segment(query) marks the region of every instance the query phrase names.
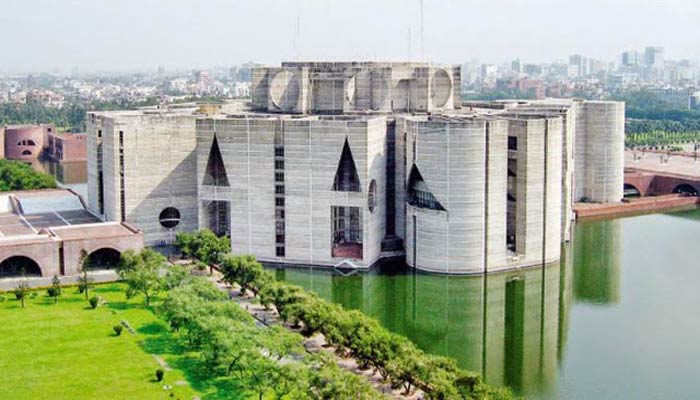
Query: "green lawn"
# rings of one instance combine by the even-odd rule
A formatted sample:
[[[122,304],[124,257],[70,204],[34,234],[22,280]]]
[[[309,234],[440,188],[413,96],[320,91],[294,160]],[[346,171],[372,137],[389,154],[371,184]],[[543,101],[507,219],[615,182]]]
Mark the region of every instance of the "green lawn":
[[[117,284],[97,286],[93,292],[109,301],[106,305],[93,310],[75,288],[65,288],[57,306],[41,290],[35,299],[27,299],[27,306],[23,309],[11,293],[4,294],[5,300],[0,305],[0,399],[188,399],[198,396],[205,398],[226,398],[223,388],[230,395],[236,392],[229,382],[207,381],[201,374],[196,355],[183,354],[178,340],[170,333],[167,327],[151,310],[144,307],[141,297],[126,301],[122,285]],[[155,382],[155,370],[160,367],[153,354],[161,356],[173,370],[166,372],[164,382]],[[136,330],[134,335],[125,329],[119,337],[114,335],[112,326],[125,319]],[[171,385],[172,389],[166,390],[163,385]]]

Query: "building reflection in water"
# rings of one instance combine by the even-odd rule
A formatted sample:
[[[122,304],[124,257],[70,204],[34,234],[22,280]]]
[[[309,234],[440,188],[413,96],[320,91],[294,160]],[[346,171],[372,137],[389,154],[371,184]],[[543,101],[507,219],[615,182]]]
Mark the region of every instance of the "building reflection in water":
[[[81,195],[87,201],[87,161],[59,162],[46,158],[28,160],[24,161],[32,167],[36,171],[48,174],[53,176],[61,187],[72,189]]]
[[[621,229],[620,220],[609,220],[585,223],[580,223],[576,228],[576,235],[574,245],[574,290],[576,301],[598,304],[613,304],[618,302],[620,298],[621,246]]]
[[[619,297],[619,224],[608,223],[601,227],[578,230],[572,246],[578,254],[573,254],[568,244],[563,250],[561,263],[485,276],[445,276],[416,273],[401,266],[387,265],[368,273],[343,276],[327,269],[291,268],[277,270],[279,278],[317,292],[321,297],[341,304],[347,308],[360,310],[380,320],[386,328],[406,336],[427,352],[450,356],[463,368],[481,372],[487,382],[497,385],[507,385],[522,394],[545,394],[555,389],[559,364],[565,353],[570,308],[573,300],[594,301],[598,303],[616,301]],[[596,248],[595,256],[578,255]],[[605,260],[616,260],[606,265]]]

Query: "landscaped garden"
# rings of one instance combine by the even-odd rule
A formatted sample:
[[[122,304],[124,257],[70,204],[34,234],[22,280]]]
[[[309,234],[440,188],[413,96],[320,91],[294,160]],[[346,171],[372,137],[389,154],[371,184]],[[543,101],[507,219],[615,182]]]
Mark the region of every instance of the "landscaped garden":
[[[0,366],[3,382],[0,386],[0,399],[164,399],[173,393],[175,398],[190,399],[199,393],[205,393],[210,389],[200,384],[198,390],[185,383],[191,371],[184,357],[178,354],[177,342],[170,333],[167,325],[154,314],[151,308],[145,308],[142,297],[125,301],[124,284],[95,285],[90,294],[103,298],[106,303],[93,309],[75,287],[63,288],[57,303],[42,290],[27,296],[24,309],[12,293],[5,293],[0,304]],[[163,382],[156,382],[156,371],[159,367],[165,370]],[[152,354],[167,362],[174,369],[163,368]],[[130,326],[132,333],[125,326],[119,336],[115,334],[114,325]]]
[[[298,287],[279,282],[252,257],[227,254],[228,238],[218,238],[209,231],[178,235],[178,247],[194,264],[189,266],[169,264],[163,256],[151,250],[124,252],[118,270],[122,283],[93,286],[85,265],[88,257],[82,257],[79,287],[60,288],[57,277],[49,289],[30,291],[21,282],[13,292],[0,294],[0,369],[4,374],[0,398],[99,399],[201,398],[206,399],[340,399],[369,400],[385,398],[386,394],[408,398],[418,395],[428,399],[511,399],[509,391],[487,386],[477,374],[458,368],[454,360],[424,353],[406,338],[388,331],[375,320],[356,311],[348,311]],[[219,278],[236,289],[228,295],[205,274],[211,264],[221,271]],[[253,303],[273,318],[256,321],[248,307]],[[309,341],[320,343],[322,348],[308,350]],[[349,363],[356,367],[340,367]]]

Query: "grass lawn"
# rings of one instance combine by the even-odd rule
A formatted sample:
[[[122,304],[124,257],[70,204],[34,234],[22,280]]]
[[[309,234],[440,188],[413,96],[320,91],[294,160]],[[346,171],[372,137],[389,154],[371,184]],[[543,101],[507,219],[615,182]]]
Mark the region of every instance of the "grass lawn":
[[[27,299],[27,306],[23,309],[12,293],[4,293],[5,301],[0,302],[0,371],[2,382],[0,386],[0,399],[192,399],[195,395],[204,398],[237,398],[235,382],[206,379],[196,355],[186,354],[177,339],[151,309],[144,307],[142,297],[126,301],[122,284],[97,285],[93,292],[107,300],[108,304],[93,310],[75,288],[65,288],[57,305],[40,290],[36,299]],[[155,370],[160,367],[153,353],[164,359],[172,370],[166,370],[164,382],[155,382]],[[135,335],[124,329],[121,336],[115,336],[112,327],[124,319],[136,330]],[[165,390],[163,385],[172,385],[171,389]]]

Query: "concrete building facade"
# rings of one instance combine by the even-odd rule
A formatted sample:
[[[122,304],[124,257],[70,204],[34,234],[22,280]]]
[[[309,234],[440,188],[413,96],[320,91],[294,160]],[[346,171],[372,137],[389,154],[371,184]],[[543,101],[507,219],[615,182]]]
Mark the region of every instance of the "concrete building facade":
[[[173,242],[178,231],[192,231],[198,228],[197,205],[195,116],[193,108],[180,110],[126,111],[87,113],[88,173],[88,189],[89,209],[107,221],[127,222],[137,226],[143,231],[146,245],[157,245]]]
[[[572,201],[617,202],[623,198],[624,103],[557,99],[461,103],[459,67],[414,63],[334,63],[294,62],[275,67],[253,68],[252,101],[218,108],[207,115],[192,109],[88,113],[88,155],[90,207],[105,219],[133,223],[143,231],[146,244],[171,243],[177,230],[210,229],[220,235],[230,235],[234,253],[251,253],[265,262],[369,268],[383,257],[404,256],[411,267],[431,272],[460,274],[479,273],[549,263],[560,259],[560,244],[570,238]]]

